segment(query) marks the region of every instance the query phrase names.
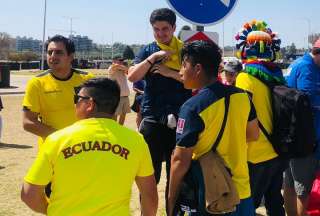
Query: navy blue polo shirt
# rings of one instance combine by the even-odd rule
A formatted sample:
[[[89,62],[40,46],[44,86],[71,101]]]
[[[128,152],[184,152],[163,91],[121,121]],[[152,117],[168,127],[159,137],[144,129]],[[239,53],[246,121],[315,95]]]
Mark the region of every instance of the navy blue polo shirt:
[[[141,111],[143,117],[153,118],[157,120],[167,116],[169,114],[173,114],[177,115],[179,111],[180,107],[187,99],[191,97],[191,90],[186,90],[183,85],[183,84],[174,79],[165,77],[159,74],[148,73],[144,76],[145,82],[144,96],[143,98]],[[155,41],[154,43],[149,44],[142,48],[134,60],[134,64],[138,64],[154,53],[160,51],[160,49]]]

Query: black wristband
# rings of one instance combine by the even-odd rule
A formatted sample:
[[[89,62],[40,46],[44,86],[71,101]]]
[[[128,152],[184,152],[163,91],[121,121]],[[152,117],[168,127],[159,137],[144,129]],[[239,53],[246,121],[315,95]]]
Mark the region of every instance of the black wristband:
[[[147,59],[145,60],[150,64],[151,67],[153,64],[149,59]]]

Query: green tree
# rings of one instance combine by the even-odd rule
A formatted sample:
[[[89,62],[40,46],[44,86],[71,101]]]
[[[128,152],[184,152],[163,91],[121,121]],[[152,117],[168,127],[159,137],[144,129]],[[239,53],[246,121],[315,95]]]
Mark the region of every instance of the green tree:
[[[297,49],[294,43],[292,43],[289,47],[288,53],[291,55],[295,55],[297,53]]]
[[[33,52],[28,51],[26,52],[20,52],[22,53],[16,52],[11,52],[8,54],[8,58],[9,60],[18,62],[19,61],[28,61],[26,62],[32,61],[39,60],[39,58],[38,54],[37,54]]]
[[[39,59],[39,57],[36,53],[29,51],[25,52],[23,54],[23,60],[28,62],[30,61],[34,61]]]
[[[23,59],[21,54],[16,52],[10,52],[8,56],[8,60],[18,62],[18,61],[22,61],[22,59]]]

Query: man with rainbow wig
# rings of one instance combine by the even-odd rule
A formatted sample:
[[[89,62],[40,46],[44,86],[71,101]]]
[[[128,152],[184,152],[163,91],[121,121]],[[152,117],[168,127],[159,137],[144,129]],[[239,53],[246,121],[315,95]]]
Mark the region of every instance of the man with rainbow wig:
[[[280,49],[281,40],[277,38],[277,36],[267,25],[264,21],[258,21],[254,20],[248,23],[245,23],[243,27],[235,37],[237,44],[238,54],[245,66],[244,71],[239,74],[236,80],[236,86],[247,91],[251,97],[256,110],[260,128],[264,127],[268,133],[271,133],[273,127],[272,122],[272,113],[270,91],[266,84],[285,84],[285,80],[282,74],[282,70],[273,63],[277,56],[277,53]],[[281,159],[274,150],[267,138],[260,129],[259,139],[256,141],[248,142],[248,159],[251,189],[252,197],[256,208],[258,208],[263,196],[265,199],[265,205],[268,215],[285,216],[285,211],[283,205],[284,201],[281,192],[283,180],[283,173],[286,162]]]

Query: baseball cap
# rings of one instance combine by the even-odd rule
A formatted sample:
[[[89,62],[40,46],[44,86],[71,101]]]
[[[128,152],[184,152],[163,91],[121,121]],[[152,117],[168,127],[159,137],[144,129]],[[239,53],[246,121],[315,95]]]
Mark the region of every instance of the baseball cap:
[[[313,45],[313,48],[320,48],[320,38],[318,38]]]
[[[243,69],[242,67],[242,63],[240,61],[236,60],[230,60],[226,62],[223,69],[225,71],[233,73],[237,73],[241,71]]]

